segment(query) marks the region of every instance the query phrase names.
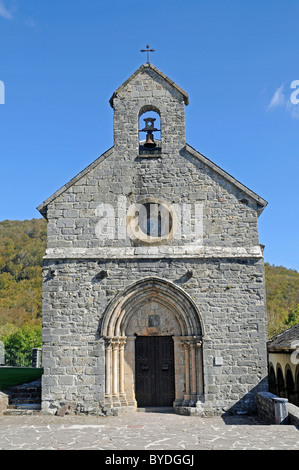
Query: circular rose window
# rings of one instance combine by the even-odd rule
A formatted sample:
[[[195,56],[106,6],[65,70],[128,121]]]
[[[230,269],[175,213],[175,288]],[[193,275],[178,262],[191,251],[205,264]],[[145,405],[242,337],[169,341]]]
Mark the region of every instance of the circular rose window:
[[[172,208],[168,203],[152,198],[147,199],[130,207],[127,214],[127,227],[129,236],[132,240],[146,244],[162,244],[172,239],[176,225],[176,219],[175,214]]]

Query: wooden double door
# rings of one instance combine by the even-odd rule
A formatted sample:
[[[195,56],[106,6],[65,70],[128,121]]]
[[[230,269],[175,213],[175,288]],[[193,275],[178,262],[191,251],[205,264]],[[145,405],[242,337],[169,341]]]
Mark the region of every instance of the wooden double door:
[[[135,344],[135,361],[136,393],[137,407],[153,407],[172,406],[175,394],[174,377],[174,343],[172,337],[168,336],[137,336]]]

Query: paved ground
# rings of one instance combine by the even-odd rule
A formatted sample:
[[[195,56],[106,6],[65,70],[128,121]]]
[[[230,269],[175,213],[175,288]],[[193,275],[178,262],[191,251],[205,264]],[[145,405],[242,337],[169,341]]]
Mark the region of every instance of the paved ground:
[[[253,449],[266,450],[299,450],[299,430],[291,425],[261,425],[253,418],[234,416],[225,420],[221,417],[203,418],[182,416],[171,413],[139,412],[133,414],[115,417],[67,416],[62,417],[54,416],[6,416],[0,417],[0,450],[104,450],[115,451],[115,455],[122,450],[148,450],[152,453],[159,450],[165,451],[212,450],[234,449],[239,450]]]

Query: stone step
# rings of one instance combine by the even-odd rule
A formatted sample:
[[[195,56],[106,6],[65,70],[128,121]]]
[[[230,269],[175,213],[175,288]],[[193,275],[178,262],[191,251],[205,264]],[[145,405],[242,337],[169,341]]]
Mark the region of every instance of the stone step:
[[[39,414],[41,409],[41,407],[39,404],[25,403],[21,405],[8,405],[7,409],[3,411],[3,415],[7,416],[22,415],[32,415]]]
[[[8,409],[4,411],[3,412],[3,416],[14,416],[33,415],[38,415],[40,414],[40,410],[35,410],[29,409],[31,410],[17,409]]]
[[[141,412],[158,413],[174,413],[174,411],[173,407],[168,407],[164,406],[166,407],[143,407],[137,408],[137,412]]]
[[[41,394],[39,393],[33,393],[22,392],[18,393],[9,393],[9,395],[11,399],[26,398],[30,398],[32,397],[37,398],[41,396]]]
[[[41,384],[40,380],[34,382],[17,386],[12,387],[4,391],[8,395],[9,405],[13,407],[11,409],[23,407],[40,408],[41,404]]]
[[[40,404],[30,403],[21,403],[23,404],[15,405],[8,405],[8,408],[6,409],[37,409],[37,410],[41,409],[41,405]]]
[[[39,397],[17,397],[13,399],[10,398],[9,401],[9,405],[14,405],[31,404],[40,404],[41,402],[41,398]]]
[[[21,396],[19,395],[25,396],[36,395],[40,395],[41,393],[41,391],[29,391],[25,389],[24,390],[20,389],[21,390],[16,390],[10,391],[12,390],[6,390],[8,391],[10,396]]]
[[[29,397],[23,396],[13,398],[9,397],[9,405],[15,405],[17,406],[25,404],[33,404],[40,405],[41,401],[41,397],[32,397],[34,396]]]

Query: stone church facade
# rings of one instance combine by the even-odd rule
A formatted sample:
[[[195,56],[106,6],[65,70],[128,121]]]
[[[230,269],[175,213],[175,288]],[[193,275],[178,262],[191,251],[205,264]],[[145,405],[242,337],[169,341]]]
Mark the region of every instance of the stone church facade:
[[[259,243],[258,218],[267,202],[187,144],[185,138],[185,107],[189,101],[187,93],[151,64],[144,64],[114,92],[110,101],[114,116],[114,145],[84,170],[37,208],[48,221],[48,239],[43,272],[43,351],[42,408],[45,413],[54,413],[64,404],[75,412],[114,414],[135,410],[139,407],[173,406],[176,412],[192,415],[215,414],[226,412],[249,412],[255,409],[255,393],[267,389],[266,315],[263,249]]]

